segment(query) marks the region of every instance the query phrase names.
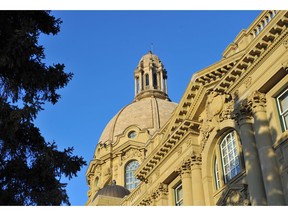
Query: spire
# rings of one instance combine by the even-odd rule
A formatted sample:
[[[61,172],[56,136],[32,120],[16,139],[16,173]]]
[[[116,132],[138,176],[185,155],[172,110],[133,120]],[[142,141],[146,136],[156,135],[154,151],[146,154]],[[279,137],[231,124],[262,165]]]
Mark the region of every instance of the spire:
[[[152,54],[152,51],[150,51],[141,58],[135,71],[134,70],[135,90],[135,101],[140,100],[147,97],[154,97],[169,100],[167,86],[167,72],[164,68],[164,66],[160,60],[156,55]]]

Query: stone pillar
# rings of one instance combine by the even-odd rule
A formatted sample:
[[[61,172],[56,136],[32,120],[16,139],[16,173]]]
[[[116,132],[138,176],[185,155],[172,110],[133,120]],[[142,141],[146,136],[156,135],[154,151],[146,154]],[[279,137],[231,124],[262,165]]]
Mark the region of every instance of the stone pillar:
[[[164,79],[165,89],[165,93],[168,94],[168,88],[167,83],[167,79]]]
[[[204,206],[205,204],[205,200],[203,187],[202,174],[202,168],[201,170],[202,164],[202,159],[200,155],[193,154],[191,160],[191,165],[192,183],[192,187],[193,205],[196,206]]]
[[[140,93],[143,89],[143,72],[141,71],[139,75],[139,84],[140,88],[139,86],[139,92],[137,93]]]
[[[137,77],[134,78],[134,82],[135,96],[136,96],[138,92],[137,91]],[[138,77],[138,79],[139,79],[139,78]]]
[[[264,184],[268,205],[285,205],[285,203],[281,181],[279,172],[279,168],[276,159],[276,155],[274,150],[272,147],[272,138],[270,133],[269,124],[267,119],[266,108],[266,101],[265,94],[256,91],[248,98],[248,102],[251,107],[254,118],[254,127],[256,143],[257,148],[260,161]]]
[[[181,168],[181,179],[182,183],[183,197],[183,205],[186,206],[192,206],[193,204],[192,186],[191,171],[190,164],[189,162],[184,162]]]
[[[160,71],[160,78],[159,82],[160,86],[160,90],[164,92],[164,86],[163,79],[164,81],[163,77],[163,73],[161,69]]]
[[[250,197],[250,201],[252,205],[267,205],[267,201],[265,191],[261,169],[260,163],[256,146],[255,138],[253,128],[252,121],[252,117],[249,108],[242,103],[239,108],[237,115],[237,121],[240,128],[240,134],[242,147],[244,155],[245,165],[247,175],[248,189]]]

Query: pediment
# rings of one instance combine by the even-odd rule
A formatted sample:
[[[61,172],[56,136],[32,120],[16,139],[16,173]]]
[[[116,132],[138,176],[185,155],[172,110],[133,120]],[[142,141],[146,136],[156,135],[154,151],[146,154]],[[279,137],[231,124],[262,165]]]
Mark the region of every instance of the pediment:
[[[249,198],[248,189],[248,185],[246,184],[236,184],[234,185],[229,185],[223,192],[220,198],[216,204],[216,205],[221,206],[246,206],[251,205]]]

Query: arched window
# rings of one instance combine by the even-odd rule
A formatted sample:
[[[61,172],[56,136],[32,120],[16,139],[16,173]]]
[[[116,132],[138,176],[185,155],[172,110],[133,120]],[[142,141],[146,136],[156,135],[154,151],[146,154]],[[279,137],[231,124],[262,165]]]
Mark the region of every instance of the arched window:
[[[126,165],[125,172],[125,186],[128,190],[132,190],[132,189],[136,188],[140,181],[134,176],[134,171],[138,168],[139,164],[138,161],[134,160],[132,161],[131,161]]]
[[[149,86],[149,75],[147,73],[145,76],[145,85],[148,86]]]
[[[231,131],[233,132],[228,133],[222,140],[220,144],[220,151],[222,166],[224,179],[225,183],[229,182],[232,178],[236,176],[241,170],[240,157],[239,152],[237,148],[237,144],[235,136],[235,131]]]
[[[99,182],[99,177],[96,177],[94,182],[94,186],[97,187]]]
[[[154,89],[157,89],[157,74],[155,71],[153,74],[153,85]]]

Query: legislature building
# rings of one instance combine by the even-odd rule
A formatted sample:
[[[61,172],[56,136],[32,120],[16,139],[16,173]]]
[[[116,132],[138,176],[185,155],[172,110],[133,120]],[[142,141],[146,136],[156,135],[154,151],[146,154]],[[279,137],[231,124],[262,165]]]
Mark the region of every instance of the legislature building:
[[[87,170],[86,177],[89,188],[87,206],[171,206],[262,205],[288,205],[288,11],[271,11],[262,12],[247,29],[240,31],[234,41],[224,50],[221,60],[202,70],[194,73],[179,103],[172,102],[169,98],[167,88],[167,71],[158,56],[150,51],[141,58],[134,72],[135,92],[134,100],[122,109],[112,118],[103,131]]]

